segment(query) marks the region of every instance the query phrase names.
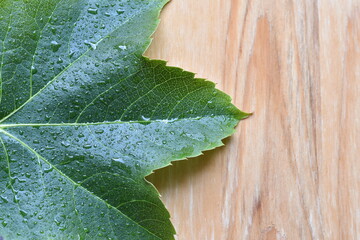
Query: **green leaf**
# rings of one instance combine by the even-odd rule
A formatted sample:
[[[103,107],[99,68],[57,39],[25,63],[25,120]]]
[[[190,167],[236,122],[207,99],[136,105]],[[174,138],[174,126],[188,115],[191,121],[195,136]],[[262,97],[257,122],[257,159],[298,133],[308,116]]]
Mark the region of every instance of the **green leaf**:
[[[194,74],[172,67],[167,67],[163,61],[150,60],[142,56],[150,42],[150,37],[158,23],[158,15],[167,0],[106,0],[0,0],[0,225],[0,236],[5,239],[173,239],[174,231],[167,212],[154,187],[143,179],[154,170],[169,165],[171,161],[197,156],[203,151],[222,145],[221,139],[231,135],[238,121],[249,116],[232,105],[228,96],[214,88],[213,83],[200,79],[194,79]]]

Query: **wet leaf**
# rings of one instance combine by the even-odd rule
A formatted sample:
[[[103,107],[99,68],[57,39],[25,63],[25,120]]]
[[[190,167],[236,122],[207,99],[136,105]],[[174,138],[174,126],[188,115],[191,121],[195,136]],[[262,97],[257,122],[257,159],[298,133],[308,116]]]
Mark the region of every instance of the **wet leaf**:
[[[103,0],[0,0],[0,9],[0,165],[0,236],[5,239],[173,239],[174,230],[169,219],[169,215],[153,186],[143,179],[154,170],[169,165],[171,161],[197,156],[203,151],[222,145],[220,140],[232,134],[238,121],[248,116],[233,106],[228,96],[214,88],[213,83],[200,79],[194,79],[194,74],[172,67],[167,67],[163,61],[150,60],[142,56],[158,23],[158,15],[167,0]]]

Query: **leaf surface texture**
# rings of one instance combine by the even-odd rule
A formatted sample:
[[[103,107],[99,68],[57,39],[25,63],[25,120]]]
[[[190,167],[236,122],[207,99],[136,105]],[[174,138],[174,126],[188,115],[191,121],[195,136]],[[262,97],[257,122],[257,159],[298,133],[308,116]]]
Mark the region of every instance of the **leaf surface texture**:
[[[214,88],[213,83],[200,79],[195,79],[193,74],[174,67],[169,67],[162,61],[148,59],[142,56],[158,23],[159,13],[166,0],[104,0],[0,0],[0,204],[0,235],[5,239],[172,239],[175,232],[169,219],[169,215],[153,186],[143,179],[154,170],[169,165],[171,161],[197,156],[203,151],[222,145],[220,140],[232,134],[238,121],[249,116],[232,105],[228,96]]]

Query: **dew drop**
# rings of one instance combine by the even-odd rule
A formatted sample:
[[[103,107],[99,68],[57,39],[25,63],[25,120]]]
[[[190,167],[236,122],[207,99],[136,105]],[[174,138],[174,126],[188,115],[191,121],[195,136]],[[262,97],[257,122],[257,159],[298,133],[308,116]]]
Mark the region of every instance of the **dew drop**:
[[[27,212],[23,210],[20,210],[20,213],[22,217],[23,217],[27,216]]]
[[[49,167],[51,168],[45,169],[43,171],[44,173],[48,173],[52,171],[53,171],[53,167]]]
[[[140,170],[141,167],[139,163],[136,163],[135,166],[136,169],[139,170]]]
[[[8,199],[6,197],[0,196],[0,197],[4,203],[8,203]]]
[[[59,42],[53,41],[51,43],[51,48],[53,52],[57,52],[61,46],[61,44],[57,43]]]
[[[98,9],[94,8],[90,8],[86,11],[88,11],[88,13],[93,14],[94,14],[94,15],[98,13]]]
[[[97,44],[95,43],[90,42],[86,40],[84,42],[85,45],[89,46],[94,50],[96,50],[97,46]]]
[[[215,104],[211,101],[208,101],[208,107],[211,109],[215,108]]]
[[[112,160],[116,162],[124,163],[124,160],[120,158],[113,158]]]
[[[70,143],[66,142],[62,141],[64,142],[60,142],[62,143],[60,144],[66,148],[68,148],[70,145]]]
[[[74,56],[75,52],[74,51],[70,51],[69,56],[71,58]]]
[[[15,195],[13,199],[14,203],[18,203],[20,201],[18,197]]]
[[[61,222],[56,219],[54,219],[55,224],[58,226],[60,226]]]
[[[120,44],[119,49],[124,50],[128,49],[127,48],[126,46],[122,45],[121,46]]]
[[[37,69],[33,66],[31,66],[31,74],[36,74],[38,72]]]
[[[100,130],[96,130],[95,133],[100,134],[104,133],[104,130],[102,129],[98,129]]]
[[[146,118],[145,116],[141,116],[144,121],[149,121],[150,119],[151,118]]]
[[[92,145],[88,144],[87,144],[83,145],[84,150],[85,149],[89,149],[92,148]]]

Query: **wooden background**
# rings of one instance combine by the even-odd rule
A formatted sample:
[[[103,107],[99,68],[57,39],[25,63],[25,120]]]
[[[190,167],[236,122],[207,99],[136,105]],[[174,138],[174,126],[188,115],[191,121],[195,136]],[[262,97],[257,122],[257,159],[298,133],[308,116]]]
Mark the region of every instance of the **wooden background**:
[[[235,104],[244,111],[255,112],[252,117],[240,123],[234,136],[225,140],[226,146],[206,153],[201,157],[176,163],[172,166],[158,171],[149,178],[158,188],[166,205],[172,214],[172,220],[178,232],[177,239],[186,240],[291,239],[360,239],[360,0],[172,0],[165,8],[161,16],[162,22],[146,55],[155,58],[169,60],[169,65],[182,67],[217,83],[218,88],[231,95]]]

